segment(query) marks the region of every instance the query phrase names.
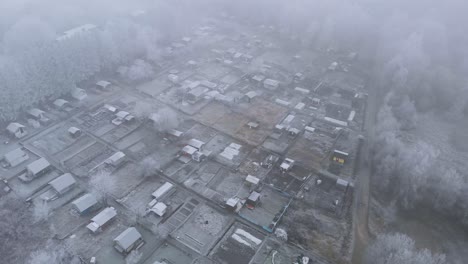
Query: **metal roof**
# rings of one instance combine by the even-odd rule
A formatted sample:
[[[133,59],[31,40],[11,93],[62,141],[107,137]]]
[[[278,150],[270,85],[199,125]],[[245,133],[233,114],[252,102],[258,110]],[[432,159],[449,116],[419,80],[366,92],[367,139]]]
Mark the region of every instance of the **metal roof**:
[[[116,209],[112,207],[108,207],[104,209],[90,220],[93,222],[97,224],[100,227],[104,225],[113,218],[117,215]]]
[[[10,123],[7,127],[7,130],[12,133],[14,133],[20,128],[25,128],[25,126],[19,123],[13,122],[14,123]]]
[[[90,208],[98,203],[96,199],[93,195],[88,193],[84,195],[72,202],[72,203],[78,210],[81,213],[86,210]]]
[[[73,177],[70,173],[66,173],[58,177],[50,182],[48,183],[59,193],[61,193],[68,188],[76,183],[75,179]]]
[[[41,158],[27,165],[27,170],[34,175],[41,172],[42,171],[50,166],[50,164],[45,158]]]
[[[18,148],[14,150],[9,152],[4,155],[4,160],[9,163],[11,164],[12,163],[16,160],[21,158],[25,156],[26,155],[27,157],[27,153],[26,153],[20,148]]]
[[[129,248],[142,237],[141,235],[135,227],[129,227],[113,240],[115,243],[119,244],[119,246],[126,250]]]

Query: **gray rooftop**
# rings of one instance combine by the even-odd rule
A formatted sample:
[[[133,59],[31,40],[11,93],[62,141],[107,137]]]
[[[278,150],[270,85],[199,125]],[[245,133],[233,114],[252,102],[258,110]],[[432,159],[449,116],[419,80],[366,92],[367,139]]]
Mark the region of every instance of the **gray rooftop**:
[[[50,166],[50,164],[45,158],[41,158],[27,165],[27,170],[34,175],[41,172],[42,171]]]
[[[88,193],[84,195],[72,202],[72,203],[78,210],[81,213],[85,211],[98,203],[97,202],[96,198],[93,195]]]
[[[75,184],[76,182],[72,175],[70,173],[66,173],[62,175],[51,181],[49,184],[53,188],[59,193],[61,193],[71,186]]]
[[[142,237],[141,235],[135,227],[130,227],[127,229],[114,239],[114,242],[118,243],[123,249],[127,249],[129,248],[137,241]]]

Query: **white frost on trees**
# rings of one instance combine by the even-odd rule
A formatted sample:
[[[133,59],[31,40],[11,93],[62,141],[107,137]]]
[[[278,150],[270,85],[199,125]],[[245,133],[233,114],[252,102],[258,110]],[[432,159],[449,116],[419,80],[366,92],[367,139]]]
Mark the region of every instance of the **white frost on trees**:
[[[364,263],[367,264],[400,264],[404,263],[419,264],[446,264],[445,255],[441,254],[433,254],[427,249],[418,250],[415,246],[414,241],[406,235],[397,233],[398,234],[389,234],[379,235],[373,243],[371,243],[366,253]]]

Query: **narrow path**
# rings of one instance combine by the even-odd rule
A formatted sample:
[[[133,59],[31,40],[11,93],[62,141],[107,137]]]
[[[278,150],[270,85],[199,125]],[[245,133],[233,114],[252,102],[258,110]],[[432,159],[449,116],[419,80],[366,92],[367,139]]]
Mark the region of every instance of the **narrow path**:
[[[372,145],[374,141],[375,133],[375,125],[377,113],[379,109],[379,104],[377,87],[373,86],[369,90],[369,94],[367,99],[367,103],[364,127],[363,132],[364,139],[361,146],[356,177],[354,198],[353,211],[353,247],[352,264],[358,264],[362,263],[362,258],[370,238],[368,226],[368,221],[370,197],[370,187],[372,172],[372,167],[371,163],[372,159]]]

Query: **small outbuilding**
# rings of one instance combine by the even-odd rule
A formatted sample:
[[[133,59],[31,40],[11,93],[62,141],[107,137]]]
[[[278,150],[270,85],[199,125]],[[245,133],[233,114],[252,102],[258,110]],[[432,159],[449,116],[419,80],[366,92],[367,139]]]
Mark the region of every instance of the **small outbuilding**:
[[[20,148],[18,148],[5,154],[3,159],[9,167],[14,167],[29,159],[29,155],[24,151]]]
[[[110,166],[117,167],[122,164],[125,160],[126,155],[123,152],[119,151],[110,156],[104,163]]]
[[[167,209],[167,205],[161,202],[158,202],[148,211],[153,212],[157,215],[161,217],[166,213]]]
[[[98,202],[96,198],[91,194],[90,195],[89,193],[84,195],[72,202],[72,206],[80,215],[84,215],[92,211],[98,206]]]
[[[26,168],[27,172],[27,176],[30,178],[34,178],[42,175],[46,173],[51,167],[50,163],[44,158],[41,158],[29,164]]]
[[[60,99],[55,100],[53,103],[54,106],[58,109],[64,109],[70,106],[71,106],[69,102],[67,100],[59,98]]]
[[[73,98],[79,101],[84,100],[87,96],[87,94],[85,90],[77,87],[72,90],[71,95]]]
[[[155,199],[159,199],[169,192],[173,187],[173,184],[169,182],[166,182],[155,191],[152,194],[152,195],[154,198]]]
[[[82,132],[81,130],[75,127],[70,127],[68,130],[68,132],[72,138],[77,138],[81,136]]]
[[[114,248],[119,252],[125,255],[129,253],[134,249],[141,247],[144,243],[142,236],[135,227],[131,227],[129,228],[128,228],[118,236],[114,239]]]
[[[202,151],[203,148],[205,144],[205,142],[195,139],[190,139],[188,143],[188,145],[189,145],[195,148],[200,151]]]
[[[76,182],[76,181],[70,173],[66,173],[49,182],[49,184],[57,194],[58,196],[62,195],[71,190],[75,186]]]
[[[258,185],[260,181],[260,179],[256,177],[251,175],[247,175],[246,179],[245,179],[247,184],[252,185]]]
[[[87,226],[87,227],[91,232],[96,233],[103,229],[106,225],[107,225],[116,217],[117,213],[117,212],[114,207],[108,207],[102,210],[102,211],[92,218],[90,222]]]
[[[264,88],[271,90],[276,90],[279,86],[280,85],[279,81],[271,79],[265,79],[263,83],[264,84]]]
[[[102,80],[96,83],[96,88],[102,90],[107,90],[111,85],[112,84],[108,81]]]
[[[28,109],[27,115],[35,120],[44,122],[50,120],[45,116],[45,112],[44,111],[37,108],[33,108],[29,110]]]
[[[8,125],[6,129],[9,134],[19,139],[20,138],[22,138],[28,134],[25,126],[19,123],[13,122]]]
[[[249,196],[246,202],[247,207],[252,209],[260,202],[260,198],[261,196],[259,192],[253,191]]]

